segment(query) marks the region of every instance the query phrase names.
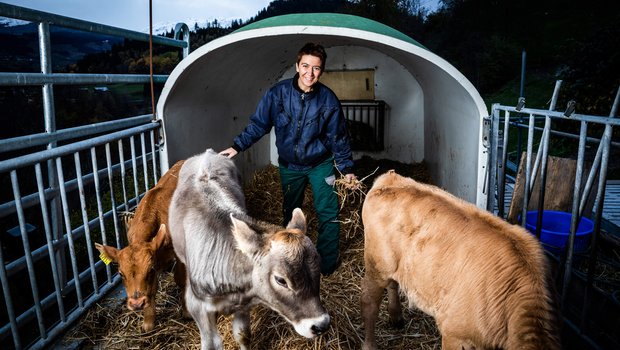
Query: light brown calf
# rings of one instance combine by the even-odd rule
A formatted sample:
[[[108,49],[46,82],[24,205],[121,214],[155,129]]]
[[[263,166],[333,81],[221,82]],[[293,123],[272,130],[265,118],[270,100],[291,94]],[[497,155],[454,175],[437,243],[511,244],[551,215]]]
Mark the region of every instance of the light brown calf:
[[[142,327],[145,332],[154,329],[155,313],[155,296],[158,285],[157,274],[175,260],[175,256],[170,237],[167,231],[168,215],[168,210],[171,199],[178,182],[178,175],[184,161],[179,161],[163,175],[154,187],[147,192],[140,202],[130,223],[127,234],[129,245],[121,249],[96,243],[96,248],[114,262],[118,263],[118,270],[123,280],[127,296],[127,307],[134,311],[144,310],[144,321]],[[175,281],[183,290],[185,281],[185,271],[183,266],[178,260],[175,265]]]
[[[379,307],[384,290],[388,289],[388,310],[391,323],[398,324],[403,322],[398,293],[399,285],[411,304],[434,317],[441,333],[443,349],[559,349],[558,320],[548,283],[547,263],[542,249],[535,237],[523,229],[459,199],[436,187],[419,183],[390,171],[377,179],[368,193],[362,209],[362,216],[365,233],[365,274],[362,284],[361,306],[365,332],[364,349],[376,349],[375,326]]]

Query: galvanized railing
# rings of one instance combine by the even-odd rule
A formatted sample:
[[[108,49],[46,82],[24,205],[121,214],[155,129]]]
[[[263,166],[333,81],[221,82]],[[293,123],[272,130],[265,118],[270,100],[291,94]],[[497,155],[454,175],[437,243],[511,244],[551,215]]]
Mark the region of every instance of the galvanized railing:
[[[536,206],[537,214],[534,234],[540,238],[543,217],[547,176],[547,163],[550,147],[550,136],[569,137],[578,140],[573,151],[576,156],[576,172],[573,186],[570,231],[565,250],[549,254],[554,266],[554,275],[565,324],[590,348],[618,348],[620,341],[618,330],[620,326],[620,284],[616,277],[620,270],[618,259],[620,246],[605,246],[612,251],[611,260],[601,252],[601,222],[604,205],[610,147],[618,144],[611,141],[613,128],[620,126],[620,120],[615,118],[620,102],[620,89],[617,94],[608,117],[577,114],[569,106],[565,112],[554,111],[561,82],[557,82],[549,110],[531,109],[522,105],[512,106],[493,105],[491,117],[491,133],[489,173],[489,189],[495,189],[496,196],[488,196],[487,209],[505,218],[506,175],[508,156],[508,139],[516,132],[511,129],[525,127],[520,121],[526,119],[527,143],[523,173],[524,182],[520,218],[526,218],[530,198],[536,181],[540,183]],[[596,186],[596,192],[591,220],[595,223],[587,251],[578,255],[575,251],[576,232],[587,202],[592,199],[591,192]],[[578,135],[552,129],[554,125],[571,123],[580,130]],[[603,276],[594,276],[606,267],[617,272],[610,276],[610,282],[603,288],[601,284]],[[600,125],[604,127],[601,137],[588,137],[588,125]],[[586,159],[586,143],[597,146],[597,153],[590,159]],[[522,219],[521,226],[526,227],[526,220]],[[544,126],[539,125],[544,119]],[[538,150],[534,149],[537,142]]]
[[[385,121],[388,110],[388,106],[384,101],[378,100],[373,100],[367,101],[364,100],[360,101],[341,101],[343,112],[349,123],[348,125],[351,136],[351,146],[354,151],[382,151],[384,148],[384,137]]]
[[[45,132],[31,135],[22,135],[0,140],[0,235],[2,242],[0,253],[0,280],[2,288],[0,315],[0,349],[36,349],[48,347],[90,307],[120,283],[120,277],[96,257],[94,243],[99,242],[120,248],[126,244],[118,213],[134,208],[144,193],[156,183],[161,173],[159,166],[161,124],[149,114],[83,126],[57,130],[53,87],[60,85],[109,84],[149,84],[150,75],[114,74],[69,74],[52,72],[50,33],[49,24],[82,31],[111,35],[127,39],[149,42],[151,38],[146,34],[0,3],[0,16],[38,23],[41,73],[14,73],[0,72],[0,87],[41,86]],[[181,50],[184,58],[189,52],[189,30],[185,24],[178,24],[174,39],[156,36],[152,38],[153,45],[164,45]],[[154,75],[154,83],[164,83],[168,75]]]

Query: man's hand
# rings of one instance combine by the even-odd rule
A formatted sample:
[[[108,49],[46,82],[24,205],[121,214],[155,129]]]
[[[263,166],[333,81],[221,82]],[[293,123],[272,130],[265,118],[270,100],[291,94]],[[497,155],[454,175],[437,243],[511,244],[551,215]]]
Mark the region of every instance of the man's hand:
[[[351,173],[345,175],[345,180],[346,178],[347,182],[352,182],[357,179],[356,175],[355,175]]]
[[[345,186],[350,189],[356,189],[360,187],[360,181],[358,181],[356,175],[352,174],[354,173],[349,173],[344,176],[346,185]]]
[[[219,152],[219,154],[229,158],[233,158],[238,152],[232,147],[231,147]]]

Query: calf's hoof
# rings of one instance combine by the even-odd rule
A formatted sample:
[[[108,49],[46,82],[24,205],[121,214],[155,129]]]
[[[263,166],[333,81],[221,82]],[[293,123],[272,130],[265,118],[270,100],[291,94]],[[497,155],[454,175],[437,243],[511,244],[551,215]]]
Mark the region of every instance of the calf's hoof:
[[[154,322],[148,322],[144,321],[142,325],[142,328],[144,332],[149,332],[153,330],[154,328]]]

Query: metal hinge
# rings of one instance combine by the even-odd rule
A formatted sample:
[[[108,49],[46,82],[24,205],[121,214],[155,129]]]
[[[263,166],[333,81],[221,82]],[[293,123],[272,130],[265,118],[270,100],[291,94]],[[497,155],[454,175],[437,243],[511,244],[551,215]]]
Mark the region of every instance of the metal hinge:
[[[482,143],[483,147],[488,148],[490,147],[490,143],[491,125],[492,125],[490,116],[483,117]]]

